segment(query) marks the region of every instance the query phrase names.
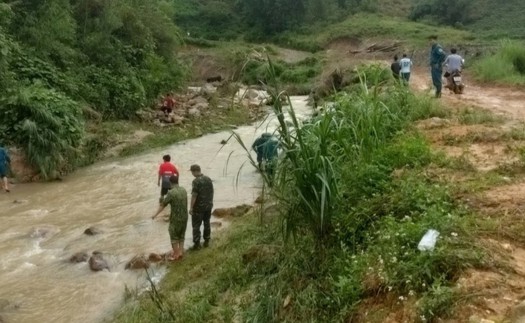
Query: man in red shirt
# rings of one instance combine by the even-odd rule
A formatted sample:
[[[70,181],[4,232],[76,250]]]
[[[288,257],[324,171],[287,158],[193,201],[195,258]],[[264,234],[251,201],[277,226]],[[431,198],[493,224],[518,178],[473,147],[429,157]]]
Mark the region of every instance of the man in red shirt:
[[[161,186],[161,193],[160,202],[162,203],[164,197],[172,187],[170,181],[170,177],[174,175],[178,177],[179,173],[176,167],[171,163],[171,159],[170,155],[164,155],[163,158],[164,163],[160,164],[158,175],[158,186]]]
[[[171,93],[168,93],[165,98],[162,105],[161,111],[163,111],[165,115],[169,115],[173,110],[175,106],[175,101]]]

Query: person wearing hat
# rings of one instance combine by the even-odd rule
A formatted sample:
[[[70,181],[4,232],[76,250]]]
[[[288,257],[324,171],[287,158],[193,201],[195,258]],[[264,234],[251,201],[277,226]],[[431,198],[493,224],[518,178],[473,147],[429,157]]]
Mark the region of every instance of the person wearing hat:
[[[8,173],[8,167],[10,163],[10,158],[6,149],[2,147],[0,147],[0,181],[2,181],[2,185],[3,189],[7,192],[10,192],[8,184],[7,171]]]
[[[183,187],[179,186],[179,179],[178,175],[172,175],[169,180],[171,184],[171,188],[163,199],[156,213],[152,217],[153,220],[161,213],[169,203],[171,210],[169,221],[169,234],[173,251],[168,260],[180,260],[183,256],[185,235],[188,219],[188,204],[187,191]]]
[[[204,247],[208,247],[211,233],[210,222],[213,205],[214,190],[212,181],[209,177],[202,174],[201,169],[199,165],[194,164],[189,168],[192,174],[195,178],[192,183],[192,188],[190,208],[190,213],[192,221],[193,237],[194,247],[191,249],[196,250],[200,249],[201,233],[200,228],[203,223],[203,231]]]

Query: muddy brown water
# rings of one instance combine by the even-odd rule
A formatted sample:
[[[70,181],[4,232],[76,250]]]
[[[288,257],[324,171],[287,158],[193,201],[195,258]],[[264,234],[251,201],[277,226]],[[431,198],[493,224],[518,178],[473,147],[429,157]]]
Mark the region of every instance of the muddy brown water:
[[[10,305],[0,308],[0,315],[9,322],[99,322],[107,320],[123,301],[125,288],[140,290],[147,286],[143,272],[124,270],[127,261],[137,254],[169,251],[170,247],[166,223],[161,220],[153,221],[149,219],[158,206],[159,189],[156,184],[156,173],[163,154],[170,153],[181,174],[181,185],[190,191],[193,178],[188,170],[192,163],[200,164],[204,173],[212,178],[215,188],[215,207],[227,207],[246,203],[251,204],[259,194],[262,184],[259,175],[247,161],[246,153],[233,138],[223,148],[220,141],[229,137],[230,132],[221,132],[186,141],[169,147],[131,158],[96,164],[67,177],[63,182],[24,184],[15,186],[10,194],[0,193],[0,302]],[[103,251],[112,271],[91,272],[86,263],[72,264],[67,261],[75,252],[86,251],[90,253],[95,250]],[[271,117],[263,124],[240,127],[235,130],[249,146],[260,133],[275,129],[275,118]],[[291,97],[294,108],[299,115],[309,115],[312,109],[307,106],[305,97]],[[164,266],[157,266],[152,269],[154,279],[160,280],[166,270]],[[98,228],[103,232],[95,236],[88,236],[82,233],[90,226]],[[187,226],[186,247],[191,246],[191,225]]]

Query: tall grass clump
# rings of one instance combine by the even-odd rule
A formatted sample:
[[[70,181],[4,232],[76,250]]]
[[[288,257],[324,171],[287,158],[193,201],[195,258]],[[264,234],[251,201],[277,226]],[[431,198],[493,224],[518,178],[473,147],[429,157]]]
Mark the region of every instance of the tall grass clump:
[[[505,40],[501,42],[499,47],[495,54],[484,58],[475,63],[474,67],[474,71],[478,79],[485,82],[492,82],[519,85],[525,84],[525,45],[521,42],[509,40]]]
[[[280,139],[283,156],[279,163],[273,192],[284,207],[283,227],[287,236],[294,235],[305,230],[311,233],[319,242],[329,237],[333,229],[332,218],[337,211],[337,207],[347,199],[340,194],[342,188],[348,185],[342,181],[342,169],[351,165],[357,166],[362,160],[368,160],[378,148],[384,146],[400,131],[407,127],[410,121],[424,117],[430,110],[431,101],[422,101],[405,89],[385,82],[381,70],[371,67],[360,72],[361,86],[352,93],[339,93],[335,98],[334,108],[306,123],[300,122],[292,107],[282,105],[284,92],[273,91],[274,103],[273,108],[280,125],[276,131]]]

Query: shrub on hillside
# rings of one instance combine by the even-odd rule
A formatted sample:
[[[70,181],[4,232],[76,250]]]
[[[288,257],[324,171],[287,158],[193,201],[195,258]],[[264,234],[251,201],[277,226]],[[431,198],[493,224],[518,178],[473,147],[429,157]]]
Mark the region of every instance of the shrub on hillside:
[[[3,140],[23,148],[29,161],[40,173],[44,179],[55,177],[73,163],[78,153],[77,149],[81,144],[83,136],[83,121],[81,111],[77,103],[60,93],[45,87],[39,83],[21,86],[14,90],[10,91],[7,95],[1,98],[0,105],[0,133]]]

